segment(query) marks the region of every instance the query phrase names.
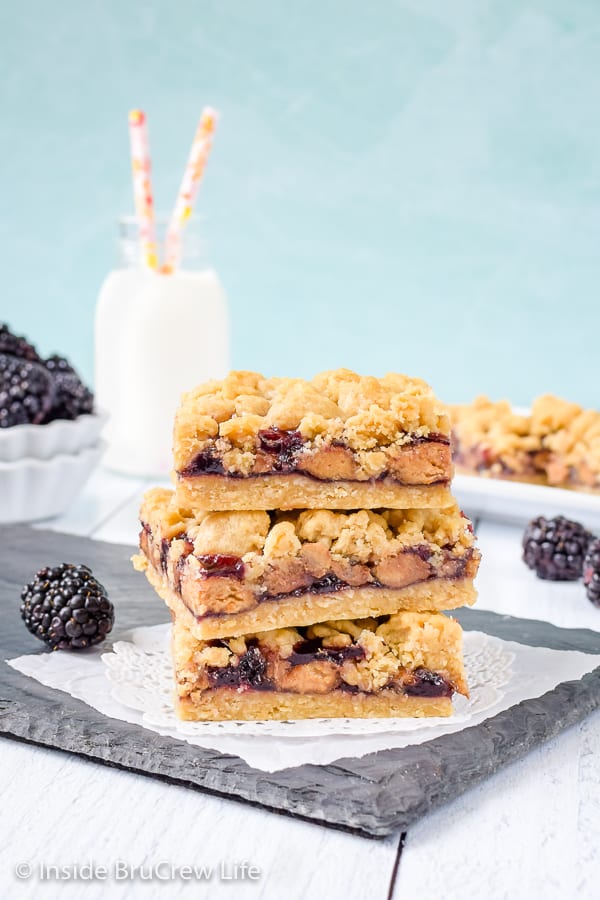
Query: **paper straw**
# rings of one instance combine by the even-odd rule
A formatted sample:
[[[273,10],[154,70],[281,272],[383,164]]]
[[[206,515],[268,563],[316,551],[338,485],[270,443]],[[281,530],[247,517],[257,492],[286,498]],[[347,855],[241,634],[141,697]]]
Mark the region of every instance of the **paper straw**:
[[[139,230],[139,237],[142,254],[142,259],[145,266],[151,269],[157,269],[158,264],[154,214],[154,207],[151,177],[151,164],[145,112],[138,110],[134,110],[129,113],[129,125],[133,182],[134,201]]]
[[[182,252],[182,237],[183,229],[192,212],[196,195],[203,176],[213,139],[216,126],[217,114],[212,108],[208,107],[203,110],[191,148],[183,178],[179,190],[175,206],[167,229],[165,264],[162,271],[168,273],[173,272],[180,263]]]

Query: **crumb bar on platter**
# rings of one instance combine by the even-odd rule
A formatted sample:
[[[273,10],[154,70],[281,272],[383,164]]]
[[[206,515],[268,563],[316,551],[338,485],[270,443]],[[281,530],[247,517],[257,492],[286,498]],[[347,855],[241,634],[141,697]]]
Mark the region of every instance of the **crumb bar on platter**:
[[[178,504],[184,508],[216,510],[240,510],[326,508],[335,509],[443,507],[451,503],[449,485],[452,475],[449,416],[425,381],[393,373],[380,379],[360,376],[344,368],[320,374],[311,381],[287,378],[266,378],[255,372],[233,372],[223,380],[206,383],[185,395],[176,415],[174,431],[174,463]]]
[[[187,621],[196,638],[206,639],[315,623],[332,619],[352,619],[393,613],[399,610],[435,611],[473,604],[477,596],[473,583],[480,560],[471,524],[455,503],[446,509],[332,511],[322,509],[281,512],[252,511],[196,512],[181,510],[172,491],[156,488],[146,494],[141,509],[140,553],[134,561],[174,613],[188,612]]]
[[[462,658],[462,630],[456,621],[439,613],[400,612],[392,616],[351,621],[330,621],[301,628],[287,628],[218,640],[200,641],[176,618],[173,625],[172,648],[176,687],[176,711],[185,720],[209,720],[300,719],[326,717],[400,717],[451,716],[453,694],[469,695]]]
[[[453,424],[453,448],[454,460],[458,471],[490,477],[527,482],[585,491],[600,491],[600,412],[584,409],[580,406],[551,395],[544,395],[535,400],[528,415],[517,414],[507,401],[493,402],[486,397],[479,397],[471,404],[450,407]]]

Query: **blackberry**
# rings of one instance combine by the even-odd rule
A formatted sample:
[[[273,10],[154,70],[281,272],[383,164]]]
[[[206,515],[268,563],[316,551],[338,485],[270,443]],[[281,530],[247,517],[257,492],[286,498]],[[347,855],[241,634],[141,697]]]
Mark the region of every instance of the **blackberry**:
[[[0,324],[0,353],[10,355],[32,362],[40,362],[41,360],[34,346],[27,341],[24,337],[18,336],[11,332],[7,324]]]
[[[589,544],[583,565],[583,578],[587,596],[591,603],[600,608],[600,539],[595,539]]]
[[[46,359],[44,363],[45,366],[52,375],[64,374],[76,374],[75,370],[66,358],[65,358],[55,354]]]
[[[114,608],[104,588],[95,578],[88,566],[63,563],[57,566],[40,569],[31,583],[24,586],[21,593],[21,615],[29,631],[53,649],[81,649],[101,642],[111,630],[114,622]]]
[[[589,544],[594,536],[580,524],[560,516],[550,519],[540,516],[529,523],[523,537],[523,559],[529,568],[535,571],[538,577],[547,580],[561,581],[578,580],[582,575],[584,558]]]
[[[52,377],[55,388],[55,400],[53,406],[46,419],[47,422],[59,419],[75,419],[80,415],[92,413],[94,406],[94,395],[81,381],[75,370],[65,357],[54,355],[45,360],[45,367]]]
[[[54,395],[54,387],[52,379],[44,367],[36,363],[5,354],[0,354],[0,429],[22,424],[38,424],[42,422],[52,406]]]

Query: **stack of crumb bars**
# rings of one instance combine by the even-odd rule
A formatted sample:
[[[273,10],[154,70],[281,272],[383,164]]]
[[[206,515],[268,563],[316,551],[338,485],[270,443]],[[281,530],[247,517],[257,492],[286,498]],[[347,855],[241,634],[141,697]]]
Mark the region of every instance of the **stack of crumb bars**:
[[[471,525],[451,495],[450,423],[446,411],[423,381],[392,373],[379,380],[338,369],[307,380],[262,377],[252,372],[234,372],[222,381],[206,383],[185,395],[177,413],[174,432],[175,490],[156,488],[146,493],[141,510],[140,554],[133,560],[169,607],[173,618],[172,643],[178,716],[188,720],[297,719],[319,717],[450,716],[454,692],[468,695],[462,656],[462,633],[459,624],[441,611],[472,604],[477,596],[472,582],[480,562]]]

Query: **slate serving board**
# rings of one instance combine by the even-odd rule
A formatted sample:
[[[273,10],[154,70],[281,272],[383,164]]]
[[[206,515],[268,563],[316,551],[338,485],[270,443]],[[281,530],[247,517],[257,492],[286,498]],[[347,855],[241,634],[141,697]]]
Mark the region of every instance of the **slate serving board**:
[[[167,610],[128,561],[132,548],[23,526],[0,527],[0,734],[82,755],[93,760],[261,806],[318,823],[378,838],[408,827],[412,822],[575,722],[600,705],[600,667],[577,682],[565,683],[538,699],[526,701],[474,727],[417,746],[374,753],[360,759],[345,758],[326,766],[305,765],[273,773],[255,770],[238,757],[202,749],[105,716],[63,692],[50,689],[10,668],[3,660],[42,649],[42,645],[26,631],[19,614],[19,588],[42,566],[63,561],[88,563],[108,589],[116,607],[115,639],[128,627],[168,622]],[[474,629],[530,645],[600,654],[600,634],[591,631],[559,629],[547,623],[521,619],[474,610],[460,610],[456,614],[465,629]]]

